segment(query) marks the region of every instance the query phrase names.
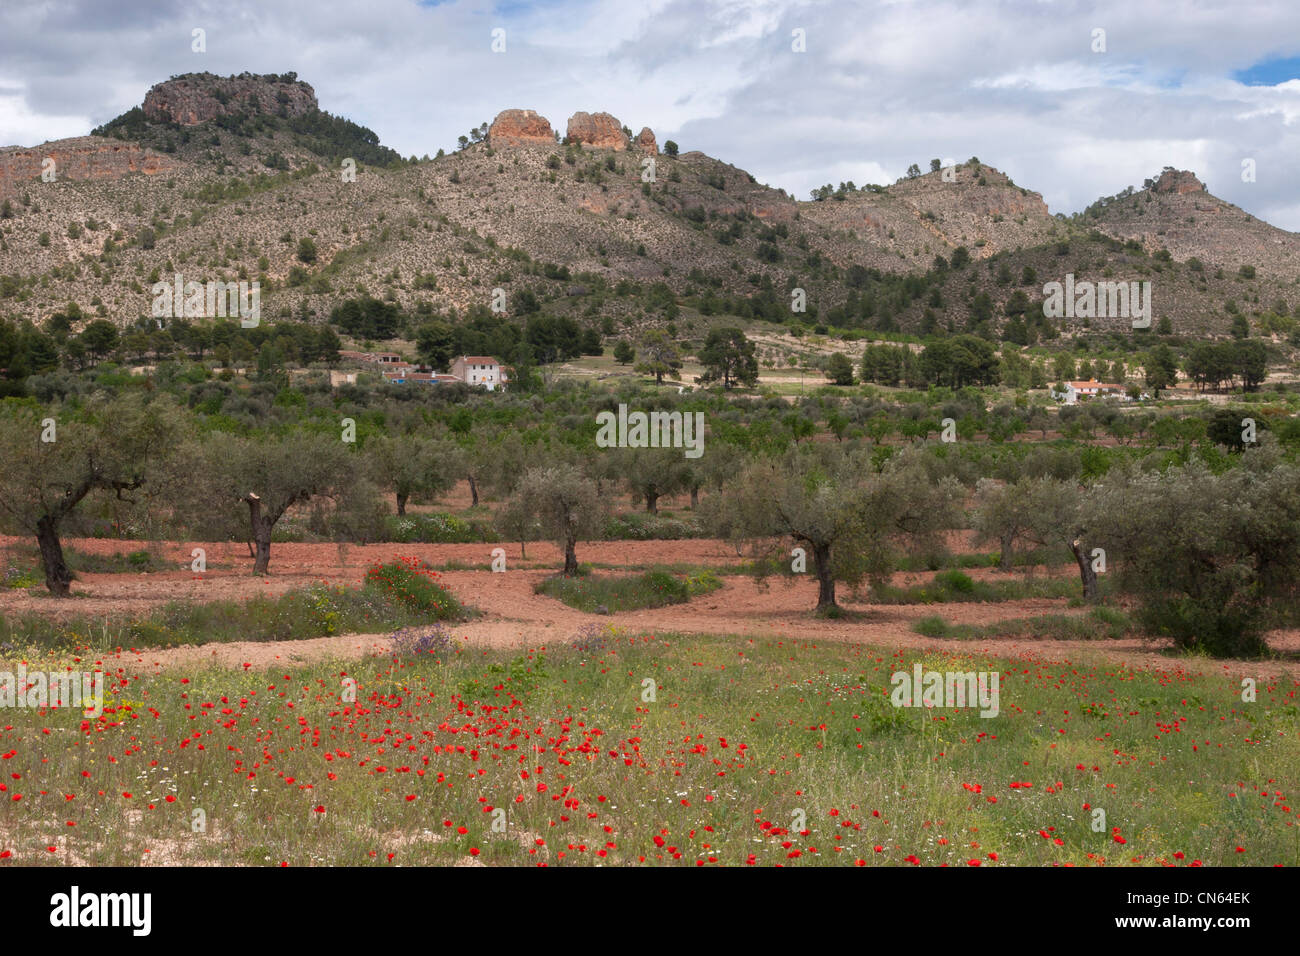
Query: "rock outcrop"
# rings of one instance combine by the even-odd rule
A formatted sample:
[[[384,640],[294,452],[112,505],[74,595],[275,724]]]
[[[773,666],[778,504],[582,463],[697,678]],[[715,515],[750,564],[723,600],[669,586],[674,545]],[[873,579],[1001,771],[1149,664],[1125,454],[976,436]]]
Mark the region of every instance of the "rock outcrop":
[[[311,113],[319,108],[312,86],[296,79],[296,74],[272,75],[243,74],[224,78],[206,72],[178,76],[154,86],[146,94],[142,108],[147,119],[153,122],[178,124],[188,126],[198,125],[226,115],[241,113],[293,116]]]
[[[166,157],[147,150],[136,144],[103,137],[88,136],[55,141],[33,148],[16,147],[0,149],[0,195],[14,196],[22,183],[40,179],[46,158],[53,158],[56,180],[115,180],[131,173],[150,175],[172,168],[174,164]]]
[[[619,150],[628,149],[629,139],[618,120],[610,114],[602,112],[591,114],[584,112],[578,112],[568,119],[567,134],[569,141],[597,148]]]
[[[1172,193],[1180,195],[1205,191],[1205,185],[1190,171],[1169,169],[1163,172],[1152,187],[1152,193]]]
[[[654,155],[658,153],[657,144],[654,132],[647,127],[643,127],[634,140],[635,145],[645,152]]]
[[[487,139],[491,146],[555,145],[554,133],[548,120],[533,110],[523,109],[508,109],[499,113],[489,128]]]

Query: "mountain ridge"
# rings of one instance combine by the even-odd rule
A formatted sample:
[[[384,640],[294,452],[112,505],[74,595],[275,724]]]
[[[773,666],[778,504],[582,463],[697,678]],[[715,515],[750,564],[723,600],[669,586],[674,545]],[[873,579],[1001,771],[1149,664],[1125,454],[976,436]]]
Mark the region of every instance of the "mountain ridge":
[[[488,304],[493,290],[529,291],[549,308],[588,322],[607,312],[623,323],[653,322],[663,311],[609,292],[625,282],[691,302],[704,315],[741,311],[776,321],[832,321],[846,328],[1000,332],[1017,317],[1032,316],[1042,283],[1065,275],[1155,280],[1155,311],[1192,334],[1223,334],[1238,309],[1292,313],[1300,267],[1300,235],[1271,226],[1207,192],[1193,172],[1167,169],[1142,188],[1102,199],[1072,218],[1050,212],[1042,197],[977,159],[905,177],[890,185],[824,187],[809,201],[764,185],[743,169],[695,151],[679,154],[645,127],[636,136],[609,113],[574,112],[562,139],[549,119],[532,110],[506,109],[462,139],[462,149],[433,158],[401,160],[370,130],[319,110],[312,87],[291,74],[220,76],[186,73],[151,87],[143,103],[85,137],[0,150],[0,198],[9,202],[10,218],[0,221],[7,282],[0,284],[0,311],[41,319],[69,301],[125,325],[148,313],[146,279],[185,264],[199,278],[259,278],[277,314],[325,318],[339,297],[364,293],[385,296],[410,312],[462,312]],[[571,296],[553,276],[563,270],[599,287],[591,297]],[[54,155],[60,178],[42,183],[38,159]],[[790,310],[796,288],[812,303],[804,314]],[[221,222],[220,242],[203,233],[214,216]],[[299,256],[302,239],[310,239],[315,252]],[[42,203],[44,187],[58,202]]]

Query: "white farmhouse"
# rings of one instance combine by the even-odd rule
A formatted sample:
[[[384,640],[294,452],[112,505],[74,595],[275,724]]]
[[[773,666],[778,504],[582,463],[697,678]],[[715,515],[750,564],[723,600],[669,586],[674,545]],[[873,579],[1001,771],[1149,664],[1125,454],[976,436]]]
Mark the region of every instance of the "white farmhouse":
[[[490,392],[505,383],[507,378],[502,367],[495,358],[484,356],[462,356],[455,359],[452,365],[451,374],[468,385],[484,385]]]
[[[1064,391],[1058,391],[1054,386],[1051,393],[1055,399],[1067,405],[1076,405],[1082,400],[1112,396],[1127,398],[1125,388],[1122,384],[1104,383],[1093,380],[1086,381],[1073,381],[1064,383]]]

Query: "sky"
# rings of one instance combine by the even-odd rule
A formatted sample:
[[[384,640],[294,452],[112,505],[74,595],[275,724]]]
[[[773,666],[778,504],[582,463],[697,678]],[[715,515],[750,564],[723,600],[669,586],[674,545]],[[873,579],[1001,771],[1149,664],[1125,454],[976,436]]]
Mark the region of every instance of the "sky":
[[[1173,166],[1194,171],[1212,193],[1279,227],[1300,232],[1300,4],[1290,0],[1076,0],[538,0],[443,0],[0,0],[0,145],[25,145],[81,134],[141,103],[149,86],[180,73],[296,73],[315,88],[321,108],[368,126],[403,156],[433,154],[505,108],[536,109],[561,131],[574,111],[609,111],[635,132],[645,125],[686,151],[700,149],[802,199],[822,183],[893,183],[912,164],[979,158],[1044,196],[1052,213],[1071,213]],[[194,31],[202,29],[205,50],[195,51]]]

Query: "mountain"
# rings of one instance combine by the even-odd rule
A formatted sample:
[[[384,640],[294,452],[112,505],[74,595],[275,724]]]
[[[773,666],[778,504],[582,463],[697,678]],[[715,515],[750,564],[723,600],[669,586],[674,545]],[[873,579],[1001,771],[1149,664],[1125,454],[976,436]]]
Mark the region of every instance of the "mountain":
[[[1041,197],[978,159],[883,186],[825,188],[805,202],[758,182],[746,171],[696,151],[676,155],[647,128],[635,134],[609,113],[575,111],[562,132],[533,110],[507,109],[463,138],[462,149],[433,158],[403,160],[369,130],[319,109],[313,88],[293,74],[227,77],[190,73],[156,85],[138,106],[82,138],[0,151],[0,314],[42,322],[69,303],[127,326],[150,312],[150,284],[180,271],[187,279],[260,280],[264,315],[324,319],[341,300],[366,294],[426,317],[489,307],[498,288],[512,306],[632,329],[677,315],[728,315],[876,330],[1002,332],[1019,320],[1034,338],[1090,329],[1132,334],[1127,319],[1044,320],[1037,308],[1045,283],[1065,278],[1151,282],[1154,313],[1183,334],[1222,335],[1238,312],[1261,319],[1299,307],[1300,235],[1279,230],[1210,195],[1191,172],[1167,170],[1141,190],[1102,200],[1073,218],[1050,214]],[[791,314],[799,288],[806,294],[807,312]],[[46,158],[54,159],[55,181],[40,179]]]
[[[1258,273],[1278,277],[1292,283],[1300,273],[1300,234],[1284,231],[1258,219],[1234,205],[1212,196],[1193,173],[1166,168],[1157,179],[1148,180],[1144,189],[1099,201],[1084,212],[1082,218],[1118,238],[1138,240],[1149,250],[1167,249],[1177,261],[1193,258],[1237,271],[1241,265],[1252,265]]]
[[[825,200],[805,205],[807,218],[823,227],[847,234],[836,250],[839,257],[861,261],[864,250],[869,259],[862,264],[894,271],[916,268],[917,262],[930,265],[922,250],[945,253],[964,245],[980,258],[1049,241],[1057,233],[1057,223],[1039,194],[1018,186],[1002,173],[973,159],[965,164],[902,180],[888,188],[833,193]]]

